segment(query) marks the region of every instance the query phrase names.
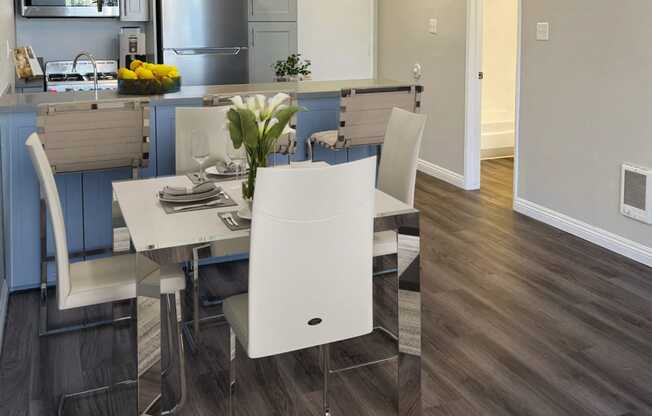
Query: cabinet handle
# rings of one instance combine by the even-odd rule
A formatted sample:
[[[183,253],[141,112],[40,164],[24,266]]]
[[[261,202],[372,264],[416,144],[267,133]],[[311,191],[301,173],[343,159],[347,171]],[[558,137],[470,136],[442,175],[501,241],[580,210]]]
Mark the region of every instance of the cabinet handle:
[[[251,44],[252,48],[255,47],[255,30],[252,26],[251,33]],[[252,1],[253,3],[253,0]]]

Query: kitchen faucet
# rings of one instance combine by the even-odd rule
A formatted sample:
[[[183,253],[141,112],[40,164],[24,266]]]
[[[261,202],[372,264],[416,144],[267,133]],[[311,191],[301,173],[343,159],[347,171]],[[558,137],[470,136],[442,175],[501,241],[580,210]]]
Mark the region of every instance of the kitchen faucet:
[[[95,59],[93,55],[87,52],[82,52],[76,56],[73,62],[72,73],[76,72],[78,61],[80,57],[85,56],[89,58],[93,67],[94,79],[93,78],[94,84],[95,98],[98,99],[98,81],[97,64]]]

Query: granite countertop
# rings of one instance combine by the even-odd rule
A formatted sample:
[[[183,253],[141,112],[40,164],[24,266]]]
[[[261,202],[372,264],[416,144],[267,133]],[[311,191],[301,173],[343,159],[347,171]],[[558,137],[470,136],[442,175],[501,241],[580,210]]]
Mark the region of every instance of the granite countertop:
[[[199,86],[192,86],[182,87],[180,92],[162,95],[143,96],[121,95],[114,91],[99,91],[97,101],[101,102],[116,101],[149,101],[153,103],[160,101],[169,101],[201,98],[207,96],[249,95],[259,93],[272,93],[283,92],[300,95],[311,94],[335,93],[343,89],[354,88],[387,88],[413,85],[413,83],[379,79],[368,79],[366,80],[318,81],[311,81],[280,83]],[[45,92],[33,94],[13,94],[0,97],[0,112],[35,111],[38,106],[43,105],[87,103],[91,103],[96,101],[94,92],[69,92],[57,93]]]

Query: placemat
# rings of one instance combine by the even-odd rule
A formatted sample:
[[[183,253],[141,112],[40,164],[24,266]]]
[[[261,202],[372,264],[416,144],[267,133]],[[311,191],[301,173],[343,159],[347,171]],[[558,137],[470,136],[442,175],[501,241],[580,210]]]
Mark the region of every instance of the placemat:
[[[232,231],[238,231],[247,230],[251,228],[251,221],[238,217],[237,211],[232,211],[234,212],[230,212],[222,213],[218,214],[219,217],[226,226]],[[237,226],[234,225],[224,217],[230,214],[237,223]]]
[[[203,210],[224,208],[229,207],[233,207],[238,205],[226,192],[222,191],[217,197],[207,200],[194,203],[184,204],[178,204],[159,201],[159,202],[167,214],[175,214]]]

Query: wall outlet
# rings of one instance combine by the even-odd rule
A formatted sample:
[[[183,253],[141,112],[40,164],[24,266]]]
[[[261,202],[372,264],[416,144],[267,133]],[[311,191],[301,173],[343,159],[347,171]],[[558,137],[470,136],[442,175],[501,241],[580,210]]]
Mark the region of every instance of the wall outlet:
[[[539,22],[538,24],[537,22],[536,39],[539,41],[549,41],[550,39],[550,24],[547,22]]]
[[[438,34],[438,19],[434,18],[430,18],[429,21],[429,29],[428,29],[430,34],[434,35]]]

